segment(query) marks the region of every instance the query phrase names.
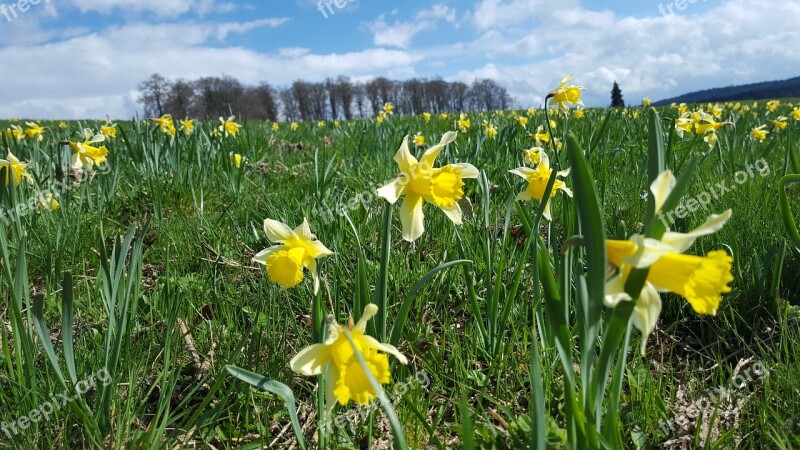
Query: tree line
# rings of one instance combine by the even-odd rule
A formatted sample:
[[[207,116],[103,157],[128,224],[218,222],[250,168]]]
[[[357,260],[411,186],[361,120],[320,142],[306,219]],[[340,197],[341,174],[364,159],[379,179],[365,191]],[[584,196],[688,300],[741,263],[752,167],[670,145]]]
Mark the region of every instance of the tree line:
[[[202,77],[192,81],[181,79],[171,80],[159,74],[153,74],[139,85],[139,102],[143,107],[145,115],[151,117],[167,114],[180,118],[187,117],[213,119],[234,113],[251,120],[267,120],[306,121],[350,119],[377,115],[389,101],[394,105],[396,114],[409,114],[503,110],[512,108],[514,102],[506,89],[490,79],[476,79],[471,85],[461,82],[450,82],[437,78],[431,79],[417,78],[401,81],[380,77],[364,82],[355,82],[345,76],[329,78],[322,82],[296,81],[289,86],[277,88],[266,82],[247,86],[232,76],[214,77]]]

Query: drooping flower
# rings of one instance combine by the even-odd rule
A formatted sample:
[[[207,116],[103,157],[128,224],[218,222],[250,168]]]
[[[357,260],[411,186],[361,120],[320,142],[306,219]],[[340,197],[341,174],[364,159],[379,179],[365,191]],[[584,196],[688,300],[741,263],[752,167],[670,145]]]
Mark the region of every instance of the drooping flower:
[[[219,127],[219,131],[226,137],[234,137],[240,132],[241,125],[234,121],[235,116],[230,116],[226,119],[220,116],[219,121],[222,123]]]
[[[334,254],[321,243],[311,231],[308,221],[304,218],[303,223],[293,230],[285,224],[273,219],[265,219],[264,224],[264,231],[269,240],[276,244],[256,254],[252,260],[266,266],[268,275],[271,280],[284,288],[291,288],[300,283],[304,278],[303,269],[307,267],[314,281],[314,294],[319,291],[319,280],[317,276],[317,259]]]
[[[100,129],[100,133],[109,138],[115,138],[117,133],[117,129],[116,124],[112,123],[111,121],[107,121],[104,125],[102,125]]]
[[[604,303],[607,307],[615,307],[622,301],[634,300],[624,289],[631,268],[650,268],[645,284],[635,305],[631,322],[643,333],[642,354],[649,335],[655,328],[662,305],[659,292],[672,292],[684,297],[698,314],[715,315],[719,307],[722,294],[730,292],[729,283],[733,281],[731,271],[733,260],[726,252],[719,250],[710,252],[705,256],[684,255],[697,238],[715,233],[731,218],[731,209],[717,215],[712,215],[701,225],[688,233],[666,232],[660,240],[645,237],[639,234],[631,236],[628,240],[606,240],[607,260],[620,271],[607,282]],[[676,183],[672,171],[665,171],[651,184],[650,189],[654,196],[657,215]]]
[[[33,182],[32,175],[27,170],[30,164],[21,162],[16,156],[9,152],[5,159],[0,159],[0,168],[5,168],[5,184],[8,185],[12,182],[17,186],[24,179],[29,183]]]
[[[6,129],[6,136],[10,139],[14,139],[19,142],[26,138],[26,134],[22,128],[14,124],[10,124],[10,128]]]
[[[471,126],[471,122],[469,118],[463,113],[461,113],[459,118],[457,122],[457,125],[460,131],[460,132],[465,133],[470,127]]]
[[[100,133],[96,135],[88,128],[84,130],[84,142],[69,142],[69,146],[76,152],[72,156],[72,162],[71,167],[74,169],[84,168],[90,170],[96,165],[105,164],[109,150],[104,146],[98,147],[94,145],[105,141],[106,137]]]
[[[544,143],[550,143],[550,135],[546,130],[545,132],[542,125],[537,127],[536,132],[529,135],[536,141],[536,146],[540,146]]]
[[[180,121],[181,126],[181,130],[184,134],[186,136],[190,136],[194,131],[195,126],[194,121],[195,120],[187,118],[185,119]]]
[[[172,116],[170,114],[166,114],[158,118],[153,118],[149,119],[157,124],[159,128],[163,133],[168,135],[174,137],[176,133]]]
[[[548,97],[552,98],[550,105],[552,108],[553,106],[560,107],[563,112],[569,111],[569,106],[566,104],[574,104],[583,107],[583,103],[581,99],[581,91],[586,89],[583,86],[567,85],[568,82],[572,80],[572,75],[564,77],[559,87],[549,93]]]
[[[27,138],[31,139],[35,139],[40,142],[43,140],[45,128],[33,122],[26,122],[27,129],[25,131]]]
[[[53,197],[52,193],[48,193],[39,196],[39,203],[37,207],[37,212],[41,212],[45,210],[52,211],[56,211],[60,206],[57,200]]]
[[[752,139],[760,141],[765,141],[769,132],[765,129],[767,125],[762,125],[752,129],[750,135]]]
[[[733,122],[717,122],[713,116],[703,111],[698,111],[696,116],[700,118],[695,120],[695,128],[697,133],[702,135],[717,132],[725,126],[732,126]]]
[[[402,364],[408,364],[407,358],[393,345],[381,343],[373,337],[366,334],[366,324],[378,313],[378,306],[369,303],[365,308],[359,322],[354,325],[351,317],[348,327],[354,345],[348,340],[343,326],[333,323],[329,324],[327,337],[324,343],[311,345],[301,350],[290,362],[291,369],[296,373],[307,376],[321,375],[325,370],[327,390],[326,395],[328,408],[332,409],[337,403],[345,407],[351,400],[360,405],[367,405],[377,394],[357,358],[353,347],[355,346],[364,359],[370,372],[381,385],[391,383],[391,376],[388,355],[393,355]]]
[[[550,199],[556,196],[559,190],[572,197],[572,192],[563,181],[559,180],[558,177],[564,177],[570,174],[570,168],[557,172],[557,178],[549,194],[545,193],[549,179],[552,173],[547,154],[540,148],[537,153],[539,158],[537,168],[520,167],[516,169],[510,170],[510,172],[521,177],[526,180],[528,184],[526,190],[520,193],[516,196],[516,200],[534,200],[541,201],[547,194],[547,199],[544,211],[544,217],[552,221],[550,209]],[[533,154],[530,160],[535,160]]]
[[[410,152],[408,146],[408,136],[405,137],[401,146],[394,157],[400,169],[400,175],[377,191],[377,195],[384,198],[393,205],[400,197],[405,196],[400,211],[403,239],[412,243],[424,233],[424,223],[423,204],[426,202],[434,205],[442,210],[452,222],[459,226],[462,222],[462,211],[458,202],[464,195],[464,179],[477,178],[480,172],[469,163],[450,164],[439,168],[434,167],[435,159],[445,147],[456,139],[457,133],[449,132],[444,134],[440,142],[426,150],[419,162]]]

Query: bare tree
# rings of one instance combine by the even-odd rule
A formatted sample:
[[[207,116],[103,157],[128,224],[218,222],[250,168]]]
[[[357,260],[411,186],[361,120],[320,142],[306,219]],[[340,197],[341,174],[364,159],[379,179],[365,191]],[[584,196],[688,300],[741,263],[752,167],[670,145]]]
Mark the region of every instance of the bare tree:
[[[168,94],[171,88],[171,82],[160,74],[154,73],[146,80],[140,84],[138,88],[140,93],[138,100],[144,107],[144,112],[146,116],[161,116],[165,114],[165,106]]]
[[[169,92],[166,98],[165,111],[175,117],[182,118],[187,117],[194,114],[195,104],[195,94],[194,89],[191,83],[185,80],[179,79],[173,83]]]

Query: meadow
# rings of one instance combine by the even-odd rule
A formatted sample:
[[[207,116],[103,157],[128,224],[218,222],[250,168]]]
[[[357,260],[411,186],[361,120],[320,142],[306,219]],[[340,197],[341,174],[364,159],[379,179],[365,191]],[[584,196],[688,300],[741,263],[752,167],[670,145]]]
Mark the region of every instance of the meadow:
[[[190,121],[167,117],[127,121],[3,121],[0,247],[0,448],[794,448],[800,446],[800,240],[794,218],[800,214],[800,110],[788,101],[575,110],[573,92],[555,90],[551,109],[399,117],[389,106],[375,119],[297,124],[237,121]]]

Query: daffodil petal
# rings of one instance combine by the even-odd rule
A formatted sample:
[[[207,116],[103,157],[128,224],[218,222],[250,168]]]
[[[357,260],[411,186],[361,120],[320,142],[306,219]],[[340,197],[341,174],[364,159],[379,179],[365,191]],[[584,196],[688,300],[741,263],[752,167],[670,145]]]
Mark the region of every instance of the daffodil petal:
[[[370,320],[378,313],[379,309],[377,305],[371,303],[366,305],[364,309],[361,317],[355,327],[363,333],[366,333],[366,326],[369,320]]]
[[[314,259],[322,257],[329,256],[334,254],[334,252],[328,249],[322,242],[316,240],[307,243],[307,249],[309,257]]]
[[[604,306],[611,308],[615,307],[622,301],[629,301],[633,299],[625,292],[625,282],[620,275],[616,275],[606,282],[604,301]]]
[[[299,374],[307,376],[312,376],[321,374],[325,366],[331,359],[329,348],[324,344],[314,344],[304,348],[290,360],[290,366],[293,371]]]
[[[468,179],[475,178],[479,177],[480,173],[478,169],[471,164],[467,163],[457,163],[450,166],[458,168],[461,172],[461,178]]]
[[[623,259],[624,263],[628,264],[636,268],[643,268],[648,267],[655,263],[660,257],[668,253],[675,253],[674,247],[657,239],[647,238],[640,234],[631,236],[630,241],[636,245],[637,251]]]
[[[676,185],[676,180],[673,174],[670,170],[665,170],[664,172],[660,173],[650,186],[650,189],[653,194],[655,201],[655,209],[656,213],[660,211],[664,203]]]
[[[631,318],[632,324],[642,332],[642,337],[641,352],[644,356],[647,341],[650,334],[655,330],[662,306],[660,295],[651,283],[646,283],[639,297],[636,302]]]
[[[408,146],[408,141],[409,137],[405,136],[401,145],[394,157],[395,162],[397,163],[399,167],[401,172],[409,176],[411,176],[410,172],[412,167],[418,163],[416,159],[410,152]]]
[[[720,230],[731,217],[732,211],[729,209],[722,213],[709,216],[704,223],[693,230],[687,233],[668,232],[662,237],[661,242],[669,246],[672,252],[679,253],[685,252],[694,242],[699,237],[712,234]]]
[[[402,178],[396,178],[391,181],[387,184],[377,190],[377,195],[387,200],[390,204],[394,204],[399,198],[402,194],[402,192],[404,185]]]
[[[455,202],[452,206],[448,207],[440,207],[440,208],[454,224],[458,225],[462,225],[462,218],[463,214],[461,209],[459,203]]]
[[[386,353],[390,354],[396,357],[399,362],[405,365],[409,363],[407,359],[395,346],[389,344],[381,343],[373,337],[368,335],[364,335],[364,339],[371,346]]]
[[[400,208],[400,217],[402,225],[402,236],[405,241],[412,242],[419,238],[424,232],[423,198],[418,195],[407,195],[404,200]]]
[[[265,219],[264,224],[264,231],[269,240],[273,242],[282,242],[297,238],[296,233],[287,225],[279,221],[271,219]]]
[[[307,218],[304,217],[303,223],[296,228],[295,227],[294,233],[298,236],[305,240],[311,241],[317,238],[311,231]]]
[[[273,252],[285,249],[285,245],[276,245],[263,250],[255,255],[252,259],[252,261],[265,265],[268,257]]]
[[[457,136],[456,132],[451,131],[446,133],[445,133],[439,143],[431,147],[425,152],[420,160],[420,164],[425,168],[430,169],[434,167],[434,163],[436,158],[439,154],[447,145],[455,140]]]

